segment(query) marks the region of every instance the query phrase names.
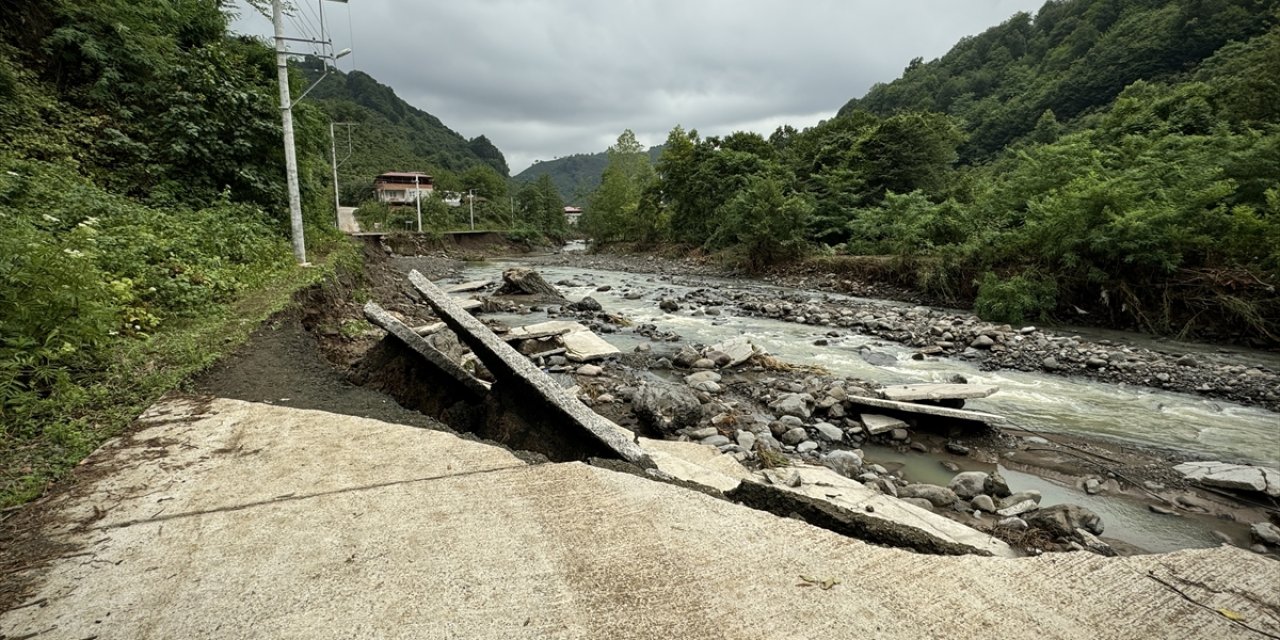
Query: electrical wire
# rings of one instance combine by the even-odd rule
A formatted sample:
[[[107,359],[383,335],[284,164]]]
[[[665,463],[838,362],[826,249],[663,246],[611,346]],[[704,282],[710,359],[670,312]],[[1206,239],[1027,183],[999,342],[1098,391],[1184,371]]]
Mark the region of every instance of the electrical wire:
[[[356,49],[354,41],[350,4],[348,3],[346,7],[347,11],[348,25],[349,34],[348,47],[353,51],[350,55],[351,61],[351,69],[353,72],[356,68],[355,59],[355,51]]]

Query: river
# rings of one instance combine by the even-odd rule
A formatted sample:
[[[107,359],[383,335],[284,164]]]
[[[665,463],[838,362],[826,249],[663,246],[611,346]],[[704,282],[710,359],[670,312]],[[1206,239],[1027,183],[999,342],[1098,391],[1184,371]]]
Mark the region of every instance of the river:
[[[727,295],[737,288],[782,294],[794,292],[747,280],[699,277],[666,278],[661,276],[572,267],[542,266],[537,268],[548,282],[573,281],[583,286],[558,286],[569,299],[594,296],[608,312],[624,314],[635,324],[648,323],[679,334],[686,342],[708,344],[743,335],[787,362],[821,366],[833,374],[883,383],[943,382],[960,373],[971,382],[998,385],[1001,391],[990,398],[970,401],[965,407],[1005,415],[1014,427],[1188,453],[1193,456],[1277,466],[1280,462],[1280,416],[1270,411],[1187,394],[1039,373],[1006,370],[981,372],[975,363],[959,358],[912,359],[913,350],[891,342],[842,330],[839,337],[827,337],[829,328],[791,323],[758,316],[712,315],[694,315],[687,309],[670,314],[657,308],[656,291],[672,297],[699,287],[712,287]],[[1045,504],[1068,501],[1087,505],[1105,518],[1108,536],[1154,551],[1218,544],[1209,532],[1215,523],[1198,518],[1172,518],[1151,513],[1138,501],[1092,496],[1033,475],[1004,470],[1015,490],[1036,489],[1045,493]],[[520,263],[470,263],[462,273],[465,280],[498,279],[503,269]],[[625,352],[651,340],[627,331],[601,336]],[[917,481],[946,483],[946,479],[920,465],[908,476]],[[498,319],[515,325],[536,321],[527,316],[498,314]],[[890,451],[868,451],[869,458],[893,462]],[[623,295],[630,290],[647,294],[631,301]],[[876,365],[863,356],[868,349],[877,353]],[[1109,339],[1122,342],[1126,335],[1110,331]],[[1249,353],[1235,353],[1232,358],[1248,363]],[[821,337],[830,341],[825,347],[812,344]],[[1271,355],[1259,354],[1259,365]],[[1132,336],[1135,343],[1147,339],[1142,336]]]

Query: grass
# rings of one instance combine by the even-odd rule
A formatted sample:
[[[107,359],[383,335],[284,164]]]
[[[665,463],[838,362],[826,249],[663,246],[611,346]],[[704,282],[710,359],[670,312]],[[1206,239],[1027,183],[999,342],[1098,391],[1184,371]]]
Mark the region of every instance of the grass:
[[[114,352],[111,365],[100,371],[85,372],[74,393],[64,394],[42,428],[17,430],[7,429],[0,433],[0,509],[32,501],[108,439],[121,434],[150,405],[245,342],[261,323],[290,304],[294,293],[332,277],[341,269],[350,269],[361,261],[358,246],[344,241],[332,247],[323,257],[313,257],[313,267],[287,267],[258,287],[226,305],[216,306],[195,318],[160,330],[145,340],[121,341]]]

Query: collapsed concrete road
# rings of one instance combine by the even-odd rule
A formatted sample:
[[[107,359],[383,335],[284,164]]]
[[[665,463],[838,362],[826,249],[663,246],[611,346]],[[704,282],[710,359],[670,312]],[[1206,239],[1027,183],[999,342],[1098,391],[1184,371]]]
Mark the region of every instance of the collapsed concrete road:
[[[1076,553],[1017,559],[926,555],[876,546],[684,488],[577,462],[532,464],[503,448],[450,435],[353,417],[219,399],[170,398],[147,411],[134,435],[110,443],[89,458],[64,490],[36,508],[47,510],[41,534],[57,555],[5,580],[30,579],[25,599],[0,616],[3,637],[74,638],[643,638],[1261,638],[1219,612],[1225,610],[1267,633],[1280,633],[1280,563],[1232,547],[1123,558]]]

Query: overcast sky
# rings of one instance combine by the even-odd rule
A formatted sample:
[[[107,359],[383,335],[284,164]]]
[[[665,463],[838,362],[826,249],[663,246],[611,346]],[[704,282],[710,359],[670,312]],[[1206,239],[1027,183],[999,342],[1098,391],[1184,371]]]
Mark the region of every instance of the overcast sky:
[[[1044,0],[470,0],[466,1],[352,0],[349,5],[325,1],[325,16],[338,49],[352,47],[354,54],[339,61],[342,70],[361,69],[394,89],[404,100],[439,117],[449,127],[469,138],[486,134],[504,153],[514,175],[535,161],[604,150],[628,127],[647,146],[661,143],[676,123],[710,136],[746,129],[767,135],[783,123],[802,128],[832,116],[849,98],[862,96],[873,83],[894,80],[914,56],[930,60],[943,54],[961,37],[978,33],[1022,10],[1034,13]],[[300,13],[285,23],[291,37],[318,30],[317,0],[299,0]],[[232,29],[267,36],[271,21],[247,8]]]

